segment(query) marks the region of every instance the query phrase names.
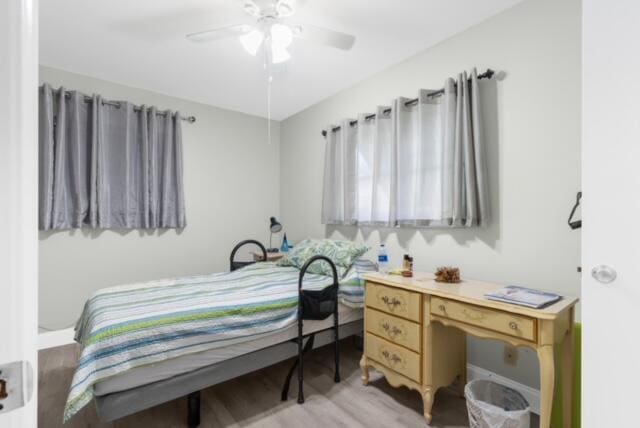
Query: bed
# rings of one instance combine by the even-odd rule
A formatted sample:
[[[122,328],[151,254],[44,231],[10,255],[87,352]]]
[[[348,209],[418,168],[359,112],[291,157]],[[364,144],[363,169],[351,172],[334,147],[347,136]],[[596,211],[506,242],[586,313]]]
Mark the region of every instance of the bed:
[[[88,300],[76,328],[76,340],[84,346],[71,386],[64,417],[65,421],[94,399],[100,420],[108,422],[179,397],[188,396],[188,426],[199,425],[199,390],[298,355],[300,389],[302,384],[302,337],[308,337],[304,351],[330,343],[338,336],[342,338],[362,333],[363,274],[370,266],[355,263],[341,278],[335,288],[339,303],[335,309],[338,317],[303,321],[298,319],[302,292],[298,289],[304,276],[304,289],[311,293],[328,290],[335,280],[331,277],[269,262],[260,263],[234,262],[234,248],[229,272],[161,280],[107,288],[97,292]],[[338,349],[336,340],[336,381],[338,381]],[[282,393],[285,400],[289,378]]]

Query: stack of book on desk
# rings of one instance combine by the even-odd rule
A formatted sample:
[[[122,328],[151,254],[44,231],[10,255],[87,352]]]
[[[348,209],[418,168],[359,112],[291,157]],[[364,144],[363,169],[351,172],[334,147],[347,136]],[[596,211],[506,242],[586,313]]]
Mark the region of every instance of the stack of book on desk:
[[[557,294],[518,286],[508,286],[502,289],[486,294],[484,295],[487,299],[524,306],[535,309],[539,309],[559,301],[563,297]]]

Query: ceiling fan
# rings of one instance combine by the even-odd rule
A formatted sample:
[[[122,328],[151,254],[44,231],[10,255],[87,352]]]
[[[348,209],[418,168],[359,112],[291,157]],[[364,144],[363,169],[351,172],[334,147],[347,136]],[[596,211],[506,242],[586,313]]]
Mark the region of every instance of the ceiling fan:
[[[186,39],[196,42],[207,42],[227,38],[238,37],[242,45],[249,54],[255,56],[263,45],[268,62],[276,64],[286,61],[291,57],[287,49],[296,37],[311,42],[346,50],[350,50],[355,41],[355,36],[327,29],[306,24],[289,23],[287,19],[294,14],[294,10],[289,1],[281,0],[244,0],[244,12],[257,19],[256,25],[240,24],[188,34]]]

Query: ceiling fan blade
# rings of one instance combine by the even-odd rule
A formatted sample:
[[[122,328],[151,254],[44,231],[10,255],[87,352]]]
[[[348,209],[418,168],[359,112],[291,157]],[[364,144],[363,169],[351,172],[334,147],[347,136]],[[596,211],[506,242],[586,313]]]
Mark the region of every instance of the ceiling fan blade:
[[[243,6],[244,11],[250,15],[256,18],[260,16],[260,11],[261,9],[259,5],[253,0],[243,0],[244,5]]]
[[[241,36],[249,32],[255,28],[253,26],[245,24],[240,24],[231,26],[188,34],[186,36],[187,39],[194,42],[207,42],[225,38]]]
[[[302,25],[293,25],[294,29],[294,35],[308,41],[333,47],[344,50],[350,50],[355,42],[355,36],[340,32],[324,28],[306,24]]]

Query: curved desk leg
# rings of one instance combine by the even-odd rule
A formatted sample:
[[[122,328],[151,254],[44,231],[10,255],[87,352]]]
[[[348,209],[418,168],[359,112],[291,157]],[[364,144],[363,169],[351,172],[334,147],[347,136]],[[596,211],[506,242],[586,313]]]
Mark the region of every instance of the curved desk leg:
[[[432,410],[434,395],[433,387],[427,386],[422,390],[423,408],[423,412],[425,420],[426,420],[427,424],[431,424],[432,420]]]
[[[537,351],[539,359],[540,365],[540,428],[550,428],[554,391],[555,372],[554,355],[554,345],[548,344],[539,347]]]
[[[460,372],[458,379],[459,396],[462,398],[465,398],[465,389],[467,382],[467,360],[466,356],[467,354],[466,335],[464,335],[462,341],[462,345],[461,356],[462,354]]]
[[[562,378],[563,428],[572,428],[573,417],[572,413],[573,409],[574,357],[575,338],[574,333],[573,309],[572,307],[571,312],[569,329],[562,344]]]
[[[363,355],[359,364],[362,372],[361,377],[362,382],[364,386],[368,385],[369,379],[369,368],[366,357],[363,353]]]

